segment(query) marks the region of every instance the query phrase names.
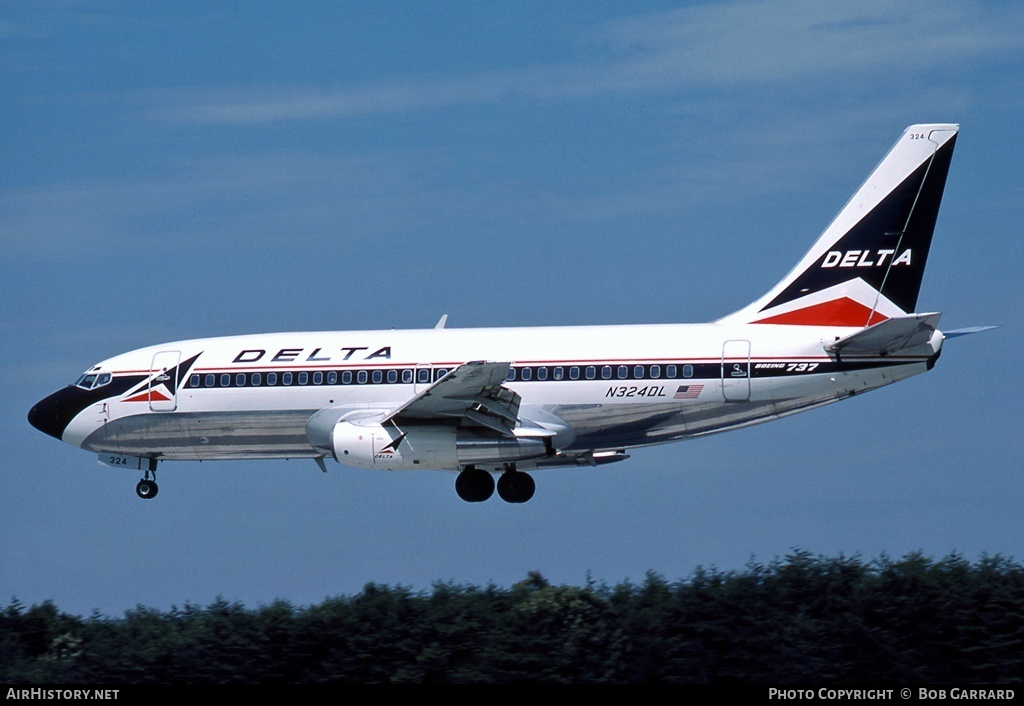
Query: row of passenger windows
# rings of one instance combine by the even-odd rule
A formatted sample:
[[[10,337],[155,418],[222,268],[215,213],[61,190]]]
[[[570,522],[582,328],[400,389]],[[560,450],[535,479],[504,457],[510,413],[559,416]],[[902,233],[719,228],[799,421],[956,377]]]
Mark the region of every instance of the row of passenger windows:
[[[694,375],[693,365],[644,365],[639,364],[631,366],[627,365],[581,366],[527,366],[510,368],[507,379],[511,381],[519,380],[526,381],[533,380],[576,380],[580,379],[593,380],[600,378],[605,380],[614,379],[624,380],[633,379],[675,379],[679,377],[690,378]]]
[[[373,384],[411,384],[414,380],[420,384],[427,384],[440,379],[449,372],[448,368],[408,368],[404,369],[388,369],[299,372],[287,371],[279,372],[223,373],[191,374],[188,383],[189,388],[238,387]],[[518,366],[509,368],[507,381],[553,380],[670,379],[694,377],[693,365],[653,365],[556,366]]]
[[[194,374],[190,376],[188,387],[192,388],[207,387],[243,387],[309,385],[334,385],[400,383],[411,384],[415,378],[417,382],[425,384],[441,378],[447,373],[448,369],[419,368],[415,369],[361,370],[298,372],[289,371],[260,373],[261,372],[246,373]]]

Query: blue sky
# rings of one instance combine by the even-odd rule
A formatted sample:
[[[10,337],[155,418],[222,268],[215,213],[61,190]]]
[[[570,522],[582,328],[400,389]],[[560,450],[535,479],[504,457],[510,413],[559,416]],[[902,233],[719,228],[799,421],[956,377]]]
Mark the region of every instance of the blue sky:
[[[138,604],[162,608],[223,598],[255,605],[281,598],[307,605],[375,581],[427,589],[437,580],[508,586],[536,569],[555,582],[642,580],[646,571],[682,579],[698,565],[735,569],[798,549],[829,555],[1024,555],[1020,368],[1022,288],[1024,7],[1015,2],[732,2],[606,2],[0,3],[0,260],[3,480],[0,489],[0,600],[53,601],[68,612],[118,614]],[[430,327],[446,312],[450,327],[706,321],[731,312],[763,293],[795,263],[901,132],[915,121],[962,123],[919,307],[944,312],[944,328],[999,323],[998,331],[952,341],[931,373],[839,405],[731,434],[639,451],[626,463],[595,469],[538,472],[536,497],[526,505],[462,503],[448,473],[391,474],[295,461],[164,464],[156,501],[135,498],[136,474],[100,466],[92,455],[43,436],[24,420],[31,405],[100,360],[131,348],[183,338],[262,331]]]

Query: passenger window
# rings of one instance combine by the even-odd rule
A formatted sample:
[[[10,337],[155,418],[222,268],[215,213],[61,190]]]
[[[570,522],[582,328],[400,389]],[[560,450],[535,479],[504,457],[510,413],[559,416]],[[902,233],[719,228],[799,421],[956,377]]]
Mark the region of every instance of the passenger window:
[[[431,370],[428,368],[420,368],[417,373],[417,377],[418,383],[429,383],[431,379]]]
[[[683,366],[683,378],[689,378],[693,377],[693,367],[690,363]]]
[[[220,385],[223,387],[229,387],[231,383],[231,378],[230,374],[222,374],[220,378]]]
[[[262,377],[261,373],[257,372],[252,374],[252,386],[260,386],[262,381]]]
[[[644,379],[644,366],[640,365],[636,365],[634,368],[634,378],[639,379]]]
[[[357,371],[356,379],[358,384],[364,384],[368,381],[368,376],[367,371],[363,370]]]
[[[653,379],[658,379],[660,376],[660,365],[651,365],[650,368],[650,377]]]
[[[628,376],[628,366],[624,365],[619,365],[617,373],[619,379],[626,379]]]
[[[569,376],[571,380],[575,380],[579,379],[580,370],[578,366],[571,366],[569,372]]]
[[[507,381],[514,381],[516,378],[516,369],[510,366],[506,377]]]
[[[552,376],[554,380],[562,380],[564,375],[563,367],[555,367],[553,370],[553,376]]]
[[[610,379],[612,376],[612,370],[611,366],[606,365],[602,367],[601,374],[603,379]]]
[[[283,372],[282,375],[282,385],[288,386],[292,384],[293,376],[291,372]]]
[[[267,375],[267,383],[270,387],[276,385],[277,381],[277,373],[273,372],[269,372]]]
[[[216,376],[213,374],[207,374],[205,377],[205,387],[214,387],[216,383]]]
[[[676,378],[677,370],[675,365],[667,365],[666,368],[666,377],[671,379],[672,378]]]
[[[347,370],[342,372],[341,380],[343,385],[347,385],[352,383],[352,372]]]
[[[595,379],[596,375],[596,370],[595,366],[587,366],[585,373],[586,379],[591,380]]]
[[[381,370],[373,370],[372,373],[372,380],[374,384],[378,384],[382,382],[383,378],[383,374]]]
[[[318,385],[322,384],[323,380],[323,372],[317,371],[313,373],[313,384]]]
[[[337,384],[337,371],[329,371],[327,375],[327,384],[332,385]]]
[[[532,379],[532,369],[528,367],[521,368],[520,375],[522,380],[527,381]]]
[[[538,380],[546,380],[548,372],[546,366],[542,366],[537,369],[537,376]]]
[[[198,388],[200,385],[200,377],[197,373],[190,376],[189,383],[189,387],[194,388]]]
[[[395,370],[387,370],[387,383],[392,384],[397,383],[398,379],[398,372]]]
[[[240,387],[245,386],[246,382],[246,376],[243,372],[236,375],[235,380],[235,385]]]
[[[413,371],[409,369],[402,370],[402,383],[409,384],[413,382]]]
[[[298,375],[298,385],[306,385],[308,381],[308,373],[304,372],[300,372]]]

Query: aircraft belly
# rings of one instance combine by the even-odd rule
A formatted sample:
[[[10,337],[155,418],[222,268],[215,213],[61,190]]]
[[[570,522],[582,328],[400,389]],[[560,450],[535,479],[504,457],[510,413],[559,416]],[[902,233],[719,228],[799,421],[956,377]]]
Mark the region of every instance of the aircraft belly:
[[[658,401],[612,401],[588,404],[537,405],[562,420],[572,429],[575,439],[566,451],[636,447],[658,444],[763,422],[867,391],[925,371],[926,363],[906,363],[820,375],[769,379],[753,377],[748,401],[724,401],[715,380],[705,381],[702,395],[709,399]],[[319,456],[306,437],[306,423],[317,409],[192,412],[145,413],[118,418],[96,428],[83,441],[81,447],[100,453],[107,452],[175,460],[206,460],[240,458],[295,458]]]
[[[613,399],[599,404],[551,405],[544,408],[565,421],[574,431],[576,438],[570,450],[575,451],[632,447],[659,444],[776,418],[773,390],[768,380],[752,379],[743,401],[727,401],[719,379],[673,380],[670,393],[674,395],[688,395],[686,388],[698,388],[689,392],[695,396],[692,400],[682,397],[657,402],[645,397],[628,401]]]
[[[563,420],[574,430],[575,440],[571,448],[581,450],[619,446],[633,446],[657,443],[685,436],[685,430],[682,409],[678,403],[653,403],[646,402],[631,404],[562,405],[547,407],[546,410]]]
[[[153,456],[169,460],[208,460],[238,458],[286,458],[313,457],[317,454],[308,443],[305,432],[305,423],[316,410],[292,410],[252,411],[240,412],[172,413],[134,415],[111,421],[103,434],[96,432],[84,441],[83,447],[98,452],[113,452],[142,456]]]
[[[916,363],[899,362],[881,367],[824,374],[768,379],[755,377],[751,382],[749,400],[728,402],[723,398],[712,401],[675,403],[641,403],[549,406],[545,408],[572,426],[576,438],[570,450],[604,449],[652,445],[749,426],[840,400],[850,395],[871,390],[923,372],[928,368],[924,362]],[[723,394],[711,382],[704,390],[717,395]]]

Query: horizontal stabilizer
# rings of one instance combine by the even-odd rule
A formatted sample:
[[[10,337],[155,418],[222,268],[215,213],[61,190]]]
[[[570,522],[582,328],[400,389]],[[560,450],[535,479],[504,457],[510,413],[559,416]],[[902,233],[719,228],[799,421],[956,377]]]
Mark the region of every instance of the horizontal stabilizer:
[[[998,326],[990,325],[988,326],[980,326],[968,327],[947,331],[943,331],[943,334],[946,339],[958,337],[991,330],[998,328]]]
[[[928,313],[894,317],[873,325],[826,346],[826,351],[850,355],[877,355],[884,356],[899,351],[928,343],[936,329],[942,313]]]

